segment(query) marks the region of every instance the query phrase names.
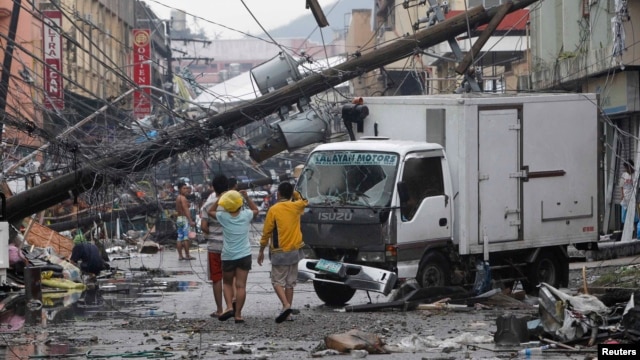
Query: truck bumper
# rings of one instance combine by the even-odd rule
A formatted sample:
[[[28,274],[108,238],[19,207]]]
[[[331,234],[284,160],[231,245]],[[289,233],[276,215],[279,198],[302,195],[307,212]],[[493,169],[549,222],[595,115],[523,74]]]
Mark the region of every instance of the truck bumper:
[[[388,271],[372,267],[346,263],[341,263],[345,268],[345,275],[341,276],[321,270],[316,270],[317,259],[303,259],[298,264],[298,281],[305,282],[309,280],[343,284],[357,290],[364,290],[382,293],[387,296],[395,286],[397,279],[397,275],[393,272]]]

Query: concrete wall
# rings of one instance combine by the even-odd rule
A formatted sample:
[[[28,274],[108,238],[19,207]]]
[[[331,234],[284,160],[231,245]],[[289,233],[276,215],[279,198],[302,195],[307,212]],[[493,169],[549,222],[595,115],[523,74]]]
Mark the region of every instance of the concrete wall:
[[[640,46],[635,40],[640,34],[640,27],[633,27],[632,21],[622,21],[625,32],[624,53],[620,59],[612,59],[614,37],[610,20],[615,16],[614,1],[590,1],[587,8],[581,0],[566,0],[564,1],[544,1],[533,7],[531,12],[532,76],[534,88],[542,89],[596,75],[623,64],[629,66],[640,64]],[[629,1],[628,11],[631,20],[640,16],[640,3],[636,1]]]
[[[348,57],[352,56],[357,52],[364,54],[373,50],[375,43],[375,34],[372,29],[371,25],[372,17],[372,11],[369,9],[353,9],[351,19],[346,37],[346,52]],[[377,85],[377,78],[379,75],[379,70],[375,70],[351,80],[351,92],[356,96],[369,96],[381,89]]]

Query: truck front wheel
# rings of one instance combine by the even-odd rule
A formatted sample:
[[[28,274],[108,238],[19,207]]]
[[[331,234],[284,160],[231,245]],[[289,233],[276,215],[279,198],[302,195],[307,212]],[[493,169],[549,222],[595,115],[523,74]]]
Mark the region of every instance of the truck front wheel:
[[[561,279],[561,272],[562,272],[558,258],[554,252],[549,250],[541,251],[535,261],[528,265],[527,270],[527,281],[524,287],[527,293],[536,293],[537,285],[544,282],[554,287],[559,287]]]
[[[431,252],[424,257],[420,264],[416,280],[424,288],[428,287],[445,286],[449,285],[450,281],[450,273],[448,261],[439,253],[435,252]]]
[[[321,301],[322,300],[327,306],[339,306],[343,305],[349,301],[354,295],[356,290],[349,287],[345,285],[320,281],[313,281],[314,290]]]

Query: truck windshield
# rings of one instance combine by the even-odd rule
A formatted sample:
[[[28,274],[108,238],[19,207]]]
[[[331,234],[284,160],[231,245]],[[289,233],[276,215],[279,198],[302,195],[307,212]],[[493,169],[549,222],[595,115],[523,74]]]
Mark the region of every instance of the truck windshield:
[[[393,192],[399,156],[394,153],[367,151],[321,151],[312,153],[299,179],[297,186],[302,195],[312,204],[343,205],[350,205],[370,207],[380,207],[389,206]]]

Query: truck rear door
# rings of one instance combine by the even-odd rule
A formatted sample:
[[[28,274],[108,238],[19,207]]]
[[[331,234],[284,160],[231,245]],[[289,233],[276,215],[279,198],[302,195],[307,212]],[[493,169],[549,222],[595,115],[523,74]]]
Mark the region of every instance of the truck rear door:
[[[500,242],[518,240],[521,223],[521,206],[519,165],[520,153],[520,123],[517,109],[510,109],[484,110],[480,109],[478,119],[478,152],[479,182],[478,186],[479,194],[479,231],[478,242],[482,245],[484,236],[488,236],[489,242]]]

